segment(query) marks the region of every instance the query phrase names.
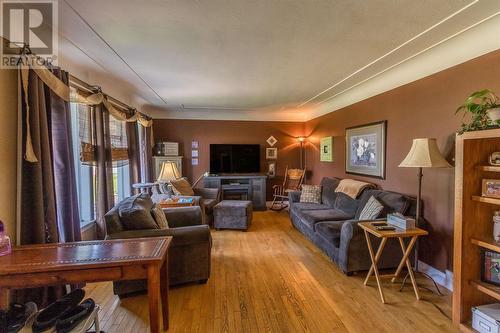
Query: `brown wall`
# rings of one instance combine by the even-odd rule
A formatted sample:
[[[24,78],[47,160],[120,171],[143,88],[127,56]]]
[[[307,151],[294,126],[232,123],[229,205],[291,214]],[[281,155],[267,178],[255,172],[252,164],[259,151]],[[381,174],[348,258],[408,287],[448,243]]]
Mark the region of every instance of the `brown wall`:
[[[209,144],[261,144],[261,172],[267,172],[267,167],[265,156],[265,148],[269,146],[266,141],[272,134],[278,141],[274,147],[278,147],[277,174],[282,176],[287,165],[291,167],[298,167],[300,150],[296,137],[303,135],[303,123],[291,122],[229,121],[185,120],[177,120],[155,119],[153,127],[155,142],[158,140],[179,142],[180,154],[184,156],[183,167],[183,175],[188,177],[191,181],[195,181],[200,175],[209,170]],[[191,141],[199,141],[199,165],[191,166]],[[269,190],[273,184],[281,183],[283,178],[279,176],[268,181],[268,199],[269,197]]]
[[[17,100],[17,70],[12,70],[0,69],[0,148],[0,185],[0,198],[0,218],[5,224],[7,234],[11,237],[12,241],[15,242],[16,228],[16,211],[17,175],[17,115],[18,111]]]
[[[200,166],[191,166],[189,158],[185,159],[184,175],[194,180],[209,169],[209,143],[259,143],[262,147],[262,171],[265,171],[264,149],[267,145],[266,140],[272,134],[278,139],[278,174],[282,176],[286,165],[298,166],[299,152],[295,136],[308,135],[307,152],[307,167],[310,172],[307,183],[318,183],[323,176],[348,177],[375,183],[384,189],[415,195],[417,190],[417,170],[397,168],[410,149],[413,137],[435,137],[442,152],[446,155],[453,156],[454,134],[461,123],[461,116],[455,116],[454,111],[471,92],[488,87],[500,94],[500,51],[496,51],[454,67],[304,123],[227,121],[171,120],[154,120],[155,139],[163,139],[180,142],[183,156],[190,157],[191,141],[196,140],[200,142]],[[424,171],[423,196],[425,203],[424,215],[428,222],[429,235],[421,242],[420,259],[442,271],[452,269],[453,207],[454,193],[454,169],[429,169]],[[382,120],[388,120],[387,153],[387,176],[385,180],[346,175],[344,171],[345,128]],[[319,162],[319,139],[325,136],[334,136],[334,162]],[[277,177],[270,184],[282,182],[282,177]]]
[[[308,165],[311,172],[310,182],[317,183],[324,176],[349,177],[375,183],[384,189],[415,195],[417,190],[417,170],[398,168],[398,164],[403,160],[410,148],[413,138],[424,137],[435,137],[442,152],[446,155],[452,154],[454,134],[459,127],[462,117],[453,115],[456,109],[470,93],[484,88],[488,88],[500,93],[500,51],[496,51],[433,75],[309,121],[305,125],[305,133],[309,135],[308,156]],[[429,236],[422,241],[420,254],[421,260],[442,271],[452,269],[452,260],[454,180],[454,169],[424,169],[423,197],[425,206],[424,216],[428,221]],[[387,176],[385,180],[346,175],[344,171],[345,151],[345,128],[382,120],[388,120],[387,151]],[[319,162],[319,139],[325,136],[334,136],[334,163]]]

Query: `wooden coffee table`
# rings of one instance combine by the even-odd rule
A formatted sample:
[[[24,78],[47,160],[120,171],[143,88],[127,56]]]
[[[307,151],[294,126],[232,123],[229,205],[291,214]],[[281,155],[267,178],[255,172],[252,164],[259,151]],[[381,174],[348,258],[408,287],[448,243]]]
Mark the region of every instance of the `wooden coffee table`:
[[[418,237],[427,235],[428,232],[420,228],[416,228],[404,230],[400,229],[385,231],[378,230],[371,222],[361,222],[357,224],[363,229],[365,236],[372,264],[364,282],[365,287],[373,273],[374,273],[382,303],[385,303],[385,299],[381,284],[381,278],[390,278],[393,284],[406,264],[407,268],[417,300],[421,299],[420,298],[416,281],[409,257]],[[403,256],[394,274],[380,275],[378,270],[377,265],[387,241],[390,238],[398,238],[401,248]],[[382,239],[376,254],[374,251],[370,240],[369,234]],[[404,242],[404,238],[411,238],[407,248]],[[379,223],[383,221],[375,221]]]
[[[162,305],[163,326],[166,331],[169,325],[168,300],[169,281],[168,276],[168,249],[173,237],[155,237],[153,238],[141,238],[122,240],[110,240],[22,246],[13,249],[11,254],[4,256],[0,256],[0,303],[4,309],[8,304],[8,290],[13,289],[31,288],[52,285],[76,284],[84,282],[93,282],[148,279],[148,291],[151,333],[160,333],[160,305]]]

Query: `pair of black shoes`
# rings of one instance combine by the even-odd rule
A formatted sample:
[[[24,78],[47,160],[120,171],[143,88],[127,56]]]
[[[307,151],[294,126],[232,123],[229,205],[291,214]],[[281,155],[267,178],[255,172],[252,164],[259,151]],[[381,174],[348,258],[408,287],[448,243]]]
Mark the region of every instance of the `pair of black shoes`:
[[[59,300],[53,303],[43,310],[39,312],[34,321],[32,327],[33,333],[54,332],[54,328],[57,333],[67,333],[71,331],[84,321],[91,315],[95,308],[95,302],[91,299],[87,299],[82,302],[85,295],[85,292],[81,289],[76,289]]]
[[[20,331],[25,327],[26,323],[30,322],[33,318],[37,312],[37,306],[34,302],[29,302],[23,305],[15,303],[11,305],[8,311],[0,311],[0,333],[16,333]]]

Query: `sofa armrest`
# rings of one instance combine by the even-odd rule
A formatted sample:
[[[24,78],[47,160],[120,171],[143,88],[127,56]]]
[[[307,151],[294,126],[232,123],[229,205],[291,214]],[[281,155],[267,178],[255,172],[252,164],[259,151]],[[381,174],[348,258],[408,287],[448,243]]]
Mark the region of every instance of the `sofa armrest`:
[[[292,204],[292,203],[296,203],[300,202],[301,191],[290,191],[288,194],[289,203]]]
[[[371,262],[368,254],[368,250],[363,230],[358,225],[358,223],[367,221],[357,220],[347,220],[342,224],[339,250],[338,263],[341,269],[346,273],[348,273],[356,270],[355,268],[360,267],[370,266]],[[381,218],[374,220],[369,221],[385,221],[385,218]],[[352,266],[356,267],[353,269]]]
[[[219,189],[217,188],[194,188],[193,190],[195,194],[196,195],[206,199],[218,199],[219,197]]]
[[[192,226],[175,228],[161,229],[153,229],[131,230],[123,231],[108,235],[106,239],[124,239],[139,238],[158,237],[173,236],[173,246],[179,246],[183,245],[196,244],[204,242],[211,242],[210,228],[206,225],[198,225],[196,226]]]
[[[202,214],[200,206],[191,206],[189,207],[163,208],[170,228],[174,228],[190,226],[199,225],[203,224],[202,219]]]

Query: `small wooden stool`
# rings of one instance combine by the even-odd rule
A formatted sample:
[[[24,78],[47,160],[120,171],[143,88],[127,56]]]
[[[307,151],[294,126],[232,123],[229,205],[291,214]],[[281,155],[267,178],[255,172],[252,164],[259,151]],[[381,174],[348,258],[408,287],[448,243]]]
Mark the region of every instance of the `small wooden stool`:
[[[405,264],[408,270],[417,300],[421,299],[420,298],[416,281],[409,257],[418,237],[428,235],[428,232],[422,229],[418,228],[409,229],[405,230],[401,229],[391,230],[377,230],[377,226],[374,226],[373,223],[379,223],[383,221],[372,222],[361,222],[357,225],[363,229],[365,236],[372,264],[364,282],[365,287],[374,272],[382,303],[386,304],[380,280],[383,278],[390,278],[393,284],[401,272]],[[380,275],[377,266],[379,260],[386,243],[389,238],[398,238],[403,254],[403,256],[394,274]],[[371,234],[378,238],[381,238],[381,242],[375,255],[370,239],[369,234]],[[408,248],[405,245],[404,238],[411,238]]]

